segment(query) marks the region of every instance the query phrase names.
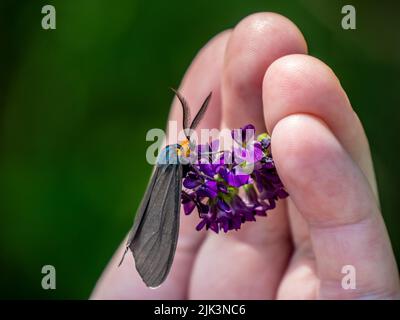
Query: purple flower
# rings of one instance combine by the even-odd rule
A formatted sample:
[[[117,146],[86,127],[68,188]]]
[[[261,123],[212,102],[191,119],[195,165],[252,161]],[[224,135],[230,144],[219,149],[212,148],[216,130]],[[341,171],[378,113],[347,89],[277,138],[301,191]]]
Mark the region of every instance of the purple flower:
[[[235,129],[231,131],[231,135],[234,141],[235,141],[241,146],[246,146],[246,144],[250,141],[254,139],[255,131],[255,127],[251,124],[249,124],[239,129]]]
[[[255,164],[263,159],[264,153],[260,142],[256,141],[255,142],[251,142],[247,144],[245,148],[241,147],[239,148],[235,148],[234,150],[235,162],[234,160],[235,165],[234,167],[237,174],[251,174],[255,168]]]
[[[200,214],[200,216],[202,219],[196,227],[196,230],[200,231],[203,227],[206,227],[206,230],[210,229],[217,233],[219,232],[219,226],[216,220],[216,212],[215,207],[212,207],[210,211],[208,213]]]
[[[225,232],[232,230],[239,230],[243,223],[256,220],[256,216],[267,216],[267,211],[274,208],[278,200],[288,196],[276,170],[270,149],[271,140],[267,134],[259,135],[255,140],[254,135],[255,129],[253,125],[248,125],[240,129],[232,131],[232,136],[239,146],[230,151],[219,152],[219,141],[215,140],[209,143],[197,147],[198,155],[198,161],[185,167],[183,173],[183,187],[181,199],[185,214],[191,214],[196,207],[200,218],[196,230],[209,229],[217,233],[221,230]]]
[[[200,215],[202,213],[207,213],[209,210],[209,206],[203,203],[202,202],[202,198],[198,196],[195,192],[189,193],[182,191],[181,200],[181,202],[183,206],[185,214],[188,215],[193,211],[196,206]]]
[[[254,171],[252,175],[259,193],[258,197],[262,200],[268,200],[269,204],[269,209],[274,209],[276,200],[285,198],[289,195],[285,190],[276,170],[273,160],[271,159],[264,159],[260,168]]]
[[[218,173],[223,180],[229,185],[237,188],[248,183],[250,176],[245,174],[239,173],[241,174],[236,174],[235,170],[230,170],[226,167],[220,167],[218,171]]]
[[[234,150],[235,162],[240,164],[241,162],[253,163],[253,164],[261,160],[264,156],[264,155],[261,143],[257,141],[246,144],[246,147],[242,147],[236,148]]]
[[[188,189],[193,189],[199,186],[203,183],[203,180],[201,176],[194,172],[188,172],[188,173],[183,181],[183,186]]]
[[[270,138],[262,138],[260,142],[263,150],[267,150],[270,146],[271,142]]]
[[[201,187],[197,190],[197,194],[201,197],[208,197],[211,199],[215,198],[216,197],[218,193],[217,182],[215,181],[206,181],[205,183],[201,185]]]

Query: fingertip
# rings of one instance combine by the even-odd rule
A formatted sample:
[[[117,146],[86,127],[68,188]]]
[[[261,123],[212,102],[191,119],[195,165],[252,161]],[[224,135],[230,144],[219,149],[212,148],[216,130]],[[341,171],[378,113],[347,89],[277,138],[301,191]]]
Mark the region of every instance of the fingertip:
[[[262,82],[264,74],[270,64],[281,56],[293,53],[307,53],[307,46],[303,36],[295,24],[288,19],[278,14],[266,12],[261,12],[250,15],[239,22],[234,29],[228,42],[225,54],[224,69],[222,82],[223,106],[223,121],[229,127],[237,127],[243,125],[243,117],[247,118],[257,127],[264,126],[262,112]]]
[[[354,120],[354,116],[350,104],[344,91],[342,88],[338,79],[330,67],[318,59],[304,54],[292,54],[280,58],[273,62],[264,75],[263,84],[263,90],[264,112],[268,130],[272,131],[276,123],[281,119],[287,115],[295,113],[307,113],[314,114],[335,127],[342,128]]]
[[[303,113],[314,115],[328,125],[330,129],[353,159],[361,168],[368,180],[371,187],[377,196],[377,189],[368,142],[362,125],[352,108],[348,98],[338,79],[330,67],[316,58],[302,54],[292,54],[280,58],[273,62],[266,72],[263,81],[263,102],[265,123],[268,131],[272,132],[276,124],[282,119],[292,114]]]

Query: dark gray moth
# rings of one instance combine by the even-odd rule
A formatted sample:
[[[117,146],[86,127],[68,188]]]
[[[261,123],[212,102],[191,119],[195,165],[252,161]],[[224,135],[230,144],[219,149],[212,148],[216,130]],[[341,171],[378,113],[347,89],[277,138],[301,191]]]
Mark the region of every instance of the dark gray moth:
[[[169,272],[174,258],[179,232],[179,221],[182,180],[184,167],[191,164],[184,163],[178,153],[183,147],[179,144],[173,144],[165,147],[160,153],[152,176],[140,205],[136,213],[133,225],[129,235],[125,251],[120,263],[121,264],[129,248],[133,254],[137,270],[145,284],[149,287],[157,287],[163,283]],[[189,126],[190,117],[188,104],[179,92],[174,90],[181,104],[183,111],[183,125],[186,137],[190,143],[190,132],[195,129],[204,115],[211,97],[210,93]]]

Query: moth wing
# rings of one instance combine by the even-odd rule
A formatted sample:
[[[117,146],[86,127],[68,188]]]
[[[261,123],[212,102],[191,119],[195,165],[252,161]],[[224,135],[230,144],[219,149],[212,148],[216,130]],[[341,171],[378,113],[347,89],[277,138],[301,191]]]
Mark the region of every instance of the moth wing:
[[[150,287],[157,287],[164,281],[170,270],[175,253],[179,230],[179,221],[181,189],[182,169],[181,165],[169,164],[157,166],[138,213],[139,214],[132,229],[128,246],[131,250],[135,259],[136,268],[146,285]]]
[[[153,191],[154,186],[159,178],[160,173],[161,169],[160,166],[156,165],[153,173],[144,195],[142,199],[138,209],[135,215],[134,222],[129,234],[129,236],[127,242],[127,246],[128,248],[130,244],[135,236],[141,221],[147,209],[149,202],[150,197]]]

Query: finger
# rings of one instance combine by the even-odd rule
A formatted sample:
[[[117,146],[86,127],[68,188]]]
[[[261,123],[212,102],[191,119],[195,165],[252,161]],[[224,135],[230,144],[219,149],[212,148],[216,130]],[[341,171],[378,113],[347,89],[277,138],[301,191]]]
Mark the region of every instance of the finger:
[[[316,116],[324,120],[356,163],[360,166],[367,178],[375,194],[377,194],[376,182],[367,139],[362,126],[337,78],[330,68],[319,60],[310,56],[302,55],[289,55],[275,61],[265,74],[263,84],[263,97],[265,118],[268,129],[271,133],[277,122],[288,115],[298,113],[308,113]]]
[[[246,223],[240,231],[226,234],[211,235],[207,238],[201,248],[195,264],[190,287],[190,297],[198,299],[205,298],[270,298],[274,297],[279,280],[287,262],[291,247],[285,213],[284,201],[283,200],[268,218],[261,218],[255,223]],[[295,25],[287,19],[279,15],[270,13],[258,13],[245,18],[236,26],[228,43],[225,58],[222,87],[222,128],[239,128],[249,123],[254,124],[258,132],[265,131],[262,106],[262,84],[263,76],[269,65],[276,59],[287,54],[298,52],[302,53],[306,52],[306,45],[303,37]],[[223,269],[224,277],[220,277]]]
[[[315,253],[317,272],[320,281],[319,294],[321,298],[335,299],[340,298],[392,298],[399,295],[399,282],[397,269],[387,232],[373,192],[365,176],[329,128],[321,119],[305,114],[298,114],[285,117],[277,123],[272,134],[274,143],[272,149],[279,173],[296,206],[309,224],[312,246]],[[348,265],[354,267],[356,287],[352,290],[345,290],[342,284],[343,277],[342,268]]]
[[[126,261],[117,269],[117,265],[126,246],[124,241],[109,264],[98,283],[91,298],[96,299],[186,299],[188,281],[196,251],[202,241],[204,234],[195,232],[198,217],[194,214],[186,216],[181,212],[180,232],[175,257],[169,276],[163,285],[155,290],[146,287],[134,267],[134,260],[131,254],[126,255]],[[225,48],[230,32],[226,31],[216,36],[201,50],[192,63],[185,75],[179,90],[189,103],[192,115],[194,115],[207,95],[212,91],[213,95],[208,111],[201,122],[198,129],[205,128],[218,128],[220,123],[220,108],[221,102],[220,85],[220,78]],[[178,130],[182,129],[182,111],[177,99],[174,100],[169,119],[177,122]],[[166,139],[172,143],[177,142],[175,137],[170,136]]]
[[[263,96],[265,117],[268,129],[272,131],[276,123],[290,114],[303,113],[312,114],[324,120],[352,158],[360,167],[367,178],[377,198],[377,191],[374,173],[368,143],[360,121],[352,109],[348,99],[338,80],[330,68],[317,59],[309,56],[301,55],[290,55],[275,61],[266,72],[263,84]],[[288,214],[295,246],[302,254],[296,253],[293,257],[289,270],[283,281],[280,292],[289,292],[292,298],[294,293],[291,283],[302,281],[310,284],[304,264],[310,266],[314,264],[307,222],[289,198],[288,200]],[[307,286],[310,290],[309,296],[315,295],[316,285],[312,286]],[[297,271],[298,266],[303,272]],[[285,291],[286,284],[290,287]]]
[[[264,110],[269,130],[273,130],[276,123],[289,114],[304,113],[313,114],[325,121],[349,154],[355,163],[357,163],[367,178],[372,189],[376,195],[376,186],[368,144],[362,127],[359,120],[353,111],[347,98],[337,79],[331,70],[317,59],[302,55],[292,55],[276,60],[268,70],[265,76],[263,86]],[[289,200],[289,214],[295,241],[299,252],[295,254],[281,286],[283,294],[290,292],[289,297],[297,297],[292,294],[297,292],[291,283],[310,283],[309,278],[310,269],[315,263],[312,254],[308,226],[303,217],[298,212],[298,208]],[[314,285],[310,289],[309,296],[313,296],[318,283],[313,280]]]
[[[275,61],[266,72],[263,83],[263,97],[265,118],[269,131],[272,131],[276,123],[287,115],[299,113],[307,113],[315,115],[325,121],[353,159],[360,167],[366,176],[375,194],[377,195],[377,188],[368,143],[363,128],[338,80],[330,68],[316,58],[303,55],[290,55]],[[290,204],[291,200],[287,200],[291,209],[288,210],[296,246],[303,245],[310,247],[305,241],[309,241],[307,225],[297,211],[296,207]]]

